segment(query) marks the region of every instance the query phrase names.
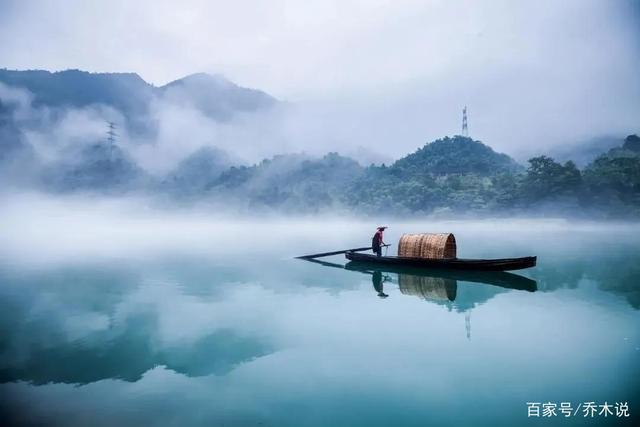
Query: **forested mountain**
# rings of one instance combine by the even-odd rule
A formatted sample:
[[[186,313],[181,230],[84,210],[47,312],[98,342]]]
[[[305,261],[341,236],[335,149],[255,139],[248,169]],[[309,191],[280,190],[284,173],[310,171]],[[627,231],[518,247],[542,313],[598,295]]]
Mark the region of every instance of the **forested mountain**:
[[[468,137],[456,136],[452,138],[447,137],[430,143],[389,166],[372,166],[350,186],[348,203],[357,209],[365,211],[383,210],[407,213],[415,212],[430,213],[492,208],[500,188],[500,178],[502,174],[510,175],[524,168],[507,155],[495,152],[489,147]]]
[[[493,191],[492,179],[499,175],[512,173],[523,168],[507,155],[497,153],[487,146],[469,138],[457,136],[432,142],[389,166],[371,166],[363,169],[355,160],[333,153],[315,159],[301,154],[279,155],[255,165],[231,167],[221,173],[219,162],[206,160],[212,153],[198,153],[183,163],[168,181],[179,182],[180,195],[202,200],[224,200],[231,204],[253,209],[273,209],[294,212],[317,212],[343,210],[373,213],[376,209],[384,209],[391,213],[432,212],[437,209],[454,210],[469,208],[485,209],[485,196]]]
[[[219,202],[251,211],[268,210],[293,213],[310,212],[350,212],[367,215],[375,215],[381,213],[401,215],[489,215],[498,214],[521,215],[550,215],[616,217],[640,217],[640,160],[637,136],[631,135],[619,147],[610,150],[581,171],[573,162],[558,163],[548,155],[531,158],[526,169],[504,154],[496,153],[484,144],[461,136],[434,141],[390,165],[362,167],[352,159],[331,153],[317,160],[303,155],[281,155],[252,166],[233,166],[221,172],[219,164],[182,167],[186,171],[201,171],[182,182],[180,194],[193,200]],[[186,163],[193,164],[194,157]]]
[[[144,188],[150,184],[151,179],[145,171],[141,168],[121,148],[103,143],[96,143],[82,148],[72,156],[67,156],[56,162],[51,163],[42,171],[40,179],[43,187],[48,190],[58,192],[87,191],[105,193],[121,193]]]
[[[335,210],[343,207],[346,186],[363,173],[363,168],[354,160],[335,153],[330,153],[319,159],[315,159],[302,155],[279,155],[253,166],[232,167],[209,184],[207,194],[217,195],[241,205],[254,209],[263,207],[294,212],[315,212]]]
[[[400,177],[412,177],[426,172],[435,176],[443,176],[453,174],[475,174],[483,176],[488,176],[503,172],[514,172],[523,169],[518,163],[506,154],[497,153],[488,146],[464,136],[456,136],[452,138],[446,137],[427,144],[413,153],[397,161],[391,166],[390,171],[393,175]]]

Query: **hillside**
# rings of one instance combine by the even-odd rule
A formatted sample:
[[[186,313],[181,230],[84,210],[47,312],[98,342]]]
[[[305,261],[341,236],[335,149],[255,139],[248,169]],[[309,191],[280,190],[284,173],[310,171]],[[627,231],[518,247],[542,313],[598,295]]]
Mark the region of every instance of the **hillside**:
[[[41,175],[42,186],[50,191],[57,192],[70,192],[77,191],[112,194],[117,193],[124,193],[143,188],[148,185],[150,178],[126,153],[116,146],[112,147],[103,143],[97,143],[86,146],[73,155],[63,157],[58,161],[48,164],[44,169]]]
[[[363,168],[354,160],[335,153],[330,153],[321,158],[311,158],[301,154],[279,155],[271,159],[266,159],[254,166],[233,167],[222,174],[208,186],[209,197],[216,195],[253,209],[264,207],[292,212],[320,212],[338,208],[345,193],[346,185],[353,181],[363,173]]]
[[[159,184],[159,191],[168,191],[178,197],[190,197],[200,195],[207,189],[210,184],[233,165],[233,162],[225,152],[211,147],[203,147],[190,155],[179,163],[177,167],[166,176]]]
[[[470,138],[461,136],[455,136],[452,138],[446,137],[427,144],[413,153],[395,162],[391,167],[391,173],[401,176],[408,176],[425,173],[436,175],[465,174],[475,174],[487,176],[503,172],[513,172],[523,169],[518,163],[506,154],[497,153],[488,146]]]
[[[588,191],[590,203],[607,206],[618,211],[629,211],[640,215],[640,138],[636,135],[628,135],[620,146],[613,148],[593,161],[584,171],[584,181]]]

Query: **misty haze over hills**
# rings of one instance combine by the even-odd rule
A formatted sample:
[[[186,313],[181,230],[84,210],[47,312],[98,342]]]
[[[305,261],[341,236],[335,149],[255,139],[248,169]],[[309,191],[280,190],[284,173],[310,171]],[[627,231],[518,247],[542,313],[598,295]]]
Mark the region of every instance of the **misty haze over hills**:
[[[388,165],[372,165],[366,155],[351,158],[337,153],[304,153],[287,150],[286,134],[277,130],[286,126],[289,105],[259,90],[243,88],[219,76],[194,74],[160,87],[151,86],[134,73],[91,73],[75,70],[61,72],[0,70],[0,171],[6,188],[34,188],[55,193],[92,192],[107,194],[160,194],[182,203],[203,203],[246,211],[271,210],[282,212],[370,212],[383,209],[396,214],[457,214],[503,212],[520,213],[549,209],[566,214],[600,202],[613,208],[597,215],[635,216],[638,212],[640,188],[635,170],[640,152],[633,137],[592,139],[580,147],[558,148],[552,154],[559,163],[548,157],[537,157],[525,165],[468,137],[443,138],[428,144]],[[106,134],[108,121],[116,124],[116,138],[110,143]],[[259,153],[272,153],[259,160]]]
[[[160,87],[154,87],[132,73],[91,73],[75,70],[52,73],[45,71],[20,71],[0,70],[1,119],[12,127],[13,141],[19,141],[21,146],[34,148],[42,158],[49,160],[67,149],[104,140],[107,122],[113,122],[117,128],[119,144],[145,168],[152,173],[165,172],[176,165],[178,161],[200,148],[214,144],[227,151],[231,150],[245,161],[259,159],[251,157],[260,153],[260,147],[250,145],[251,131],[260,132],[265,123],[278,117],[278,107],[284,105],[263,92],[240,87],[220,76],[194,74]]]

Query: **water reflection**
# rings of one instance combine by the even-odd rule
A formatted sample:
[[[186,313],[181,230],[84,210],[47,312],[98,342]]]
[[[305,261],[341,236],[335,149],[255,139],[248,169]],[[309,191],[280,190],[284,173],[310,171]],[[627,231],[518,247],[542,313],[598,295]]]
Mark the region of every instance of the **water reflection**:
[[[449,309],[464,313],[465,320],[466,338],[471,339],[471,310],[475,307],[486,302],[490,299],[501,293],[515,290],[533,292],[537,291],[537,282],[521,275],[505,272],[481,272],[415,268],[354,261],[349,262],[345,265],[318,260],[309,259],[308,261],[328,267],[363,273],[371,276],[372,285],[378,297],[386,299],[389,295],[384,292],[385,283],[396,284],[401,294],[416,297],[426,301],[445,306]]]
[[[373,286],[376,291],[378,296],[382,298],[385,298],[389,295],[384,293],[383,284],[388,278],[388,276],[383,276],[381,271],[374,271],[372,275],[372,280]]]
[[[401,294],[416,297],[426,301],[445,306],[449,309],[464,313],[465,320],[466,338],[471,339],[471,310],[475,307],[486,302],[498,294],[512,290],[534,292],[538,289],[536,281],[514,273],[481,271],[477,272],[395,266],[357,261],[351,261],[345,265],[313,259],[308,259],[306,260],[327,267],[363,273],[371,276],[372,285],[378,297],[385,298],[389,296],[384,290],[385,283],[392,283],[397,285]]]
[[[520,290],[534,292],[538,289],[536,281],[516,274],[503,272],[478,272],[432,269],[422,269],[394,266],[388,266],[382,267],[378,264],[358,262],[350,262],[345,266],[321,262],[326,266],[339,268],[371,275],[374,289],[380,297],[387,297],[383,290],[384,282],[394,283],[392,275],[396,273],[398,289],[404,295],[414,296],[427,301],[446,306],[450,310],[454,310],[465,313],[465,321],[466,337],[471,340],[471,309],[487,301],[494,296],[507,290]],[[458,284],[459,281],[475,283],[468,286]],[[477,286],[477,284],[486,284],[494,286]]]
[[[180,269],[166,275],[157,283],[144,280],[140,271],[131,271],[121,266],[99,267],[87,266],[18,273],[8,268],[0,269],[0,308],[0,383],[24,381],[37,385],[51,383],[86,384],[106,379],[118,379],[133,383],[140,380],[146,372],[160,366],[188,377],[226,374],[239,365],[272,352],[274,348],[254,331],[237,328],[232,317],[209,312],[222,297],[209,290],[206,297],[195,297],[167,278],[173,276],[184,277],[186,273]],[[192,317],[171,315],[171,309],[180,310],[182,305],[189,305]],[[197,289],[199,280],[190,276],[192,285]],[[211,271],[206,271],[205,277],[212,277]]]
[[[352,261],[345,265],[323,261],[310,259],[308,261],[328,267],[343,269],[360,272],[366,274],[371,275],[373,287],[379,296],[389,296],[384,293],[384,283],[395,283],[391,274],[397,274],[396,282],[402,294],[417,296],[425,300],[444,301],[452,302],[456,300],[458,285],[458,281],[490,285],[506,289],[519,290],[533,292],[537,290],[537,281],[517,274],[505,272],[481,272],[434,269],[425,269],[397,266],[380,266],[380,264]]]
[[[153,331],[146,323],[148,319],[131,319],[127,326],[127,330],[113,337],[111,333],[99,334],[87,342],[65,342],[61,340],[52,346],[40,345],[30,349],[29,354],[26,358],[0,370],[0,383],[19,381],[27,381],[34,384],[61,383],[86,384],[109,378],[133,382],[140,380],[144,373],[160,365],[189,377],[225,374],[241,363],[269,353],[269,347],[256,340],[239,336],[232,331],[224,330],[216,332],[204,337],[189,345],[164,347],[153,344]]]

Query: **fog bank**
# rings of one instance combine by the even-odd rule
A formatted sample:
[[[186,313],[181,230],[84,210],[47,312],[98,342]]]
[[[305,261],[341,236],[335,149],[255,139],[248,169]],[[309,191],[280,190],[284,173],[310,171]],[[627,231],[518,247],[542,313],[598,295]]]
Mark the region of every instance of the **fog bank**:
[[[466,248],[481,246],[484,251],[500,250],[487,237],[494,233],[522,248],[523,256],[529,254],[527,248],[548,244],[550,237],[571,242],[563,245],[579,247],[585,243],[575,239],[574,234],[599,240],[600,244],[620,244],[640,234],[640,223],[580,221],[550,218],[544,219],[516,218],[512,219],[446,220],[417,217],[413,220],[397,219],[382,214],[377,218],[329,215],[319,216],[241,216],[220,211],[173,209],[149,199],[135,198],[102,198],[82,196],[54,197],[33,193],[10,196],[3,194],[0,206],[0,218],[5,230],[0,237],[0,259],[11,263],[88,262],[118,259],[136,260],[177,254],[198,255],[213,259],[221,257],[244,256],[265,252],[276,258],[289,258],[304,254],[367,245],[377,225],[389,225],[385,240],[392,244],[391,252],[395,253],[397,242],[401,234],[414,232],[454,232],[463,255]],[[327,240],[341,247],[327,247]],[[601,240],[602,234],[609,236],[606,242]]]

